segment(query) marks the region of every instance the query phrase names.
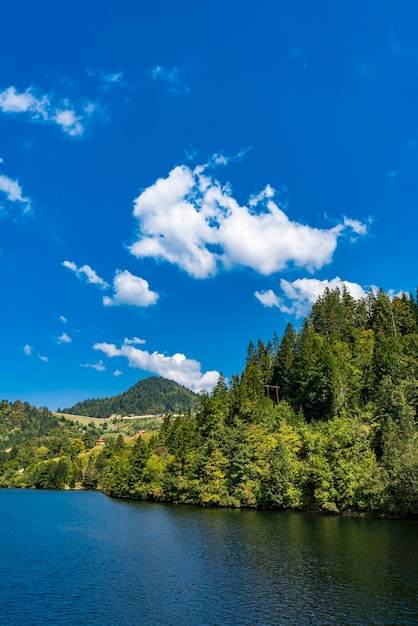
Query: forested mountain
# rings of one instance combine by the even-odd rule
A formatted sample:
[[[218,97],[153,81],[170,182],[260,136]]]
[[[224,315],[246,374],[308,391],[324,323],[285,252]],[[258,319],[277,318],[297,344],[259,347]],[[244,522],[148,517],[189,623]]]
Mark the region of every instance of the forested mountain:
[[[335,513],[354,512],[401,516],[418,516],[418,441],[417,418],[418,396],[418,297],[406,294],[391,298],[381,291],[355,301],[346,290],[326,290],[318,300],[298,330],[288,325],[281,339],[276,336],[266,344],[260,341],[248,345],[246,365],[242,374],[233,376],[228,386],[222,375],[212,393],[199,396],[195,413],[189,410],[175,417],[167,413],[159,431],[125,439],[121,432],[105,434],[106,445],[97,447],[88,430],[81,435],[68,431],[68,423],[57,424],[50,414],[19,403],[0,405],[0,486],[61,487],[65,484],[101,489],[111,496],[205,505],[311,510]],[[138,405],[119,405],[109,407],[109,413],[139,413]]]
[[[195,408],[197,395],[184,387],[179,385],[173,381],[158,377],[150,377],[139,382],[121,394],[110,398],[98,399],[89,399],[76,404],[70,408],[63,409],[62,413],[95,417],[107,418],[114,414],[123,416],[134,415],[159,414],[169,412],[175,414],[182,413]]]

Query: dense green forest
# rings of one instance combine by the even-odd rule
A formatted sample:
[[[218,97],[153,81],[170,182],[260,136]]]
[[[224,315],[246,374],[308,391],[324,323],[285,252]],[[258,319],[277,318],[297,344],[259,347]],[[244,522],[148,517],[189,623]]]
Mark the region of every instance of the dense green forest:
[[[98,399],[89,399],[76,404],[70,408],[63,409],[62,413],[94,417],[107,418],[113,415],[145,415],[169,412],[174,414],[183,413],[189,410],[195,410],[197,395],[184,387],[179,385],[173,381],[158,377],[150,377],[139,382],[121,394],[110,398]]]
[[[167,413],[158,432],[144,433],[129,440],[120,435],[107,438],[107,445],[89,449],[82,437],[66,435],[64,425],[59,426],[63,438],[67,437],[70,449],[58,449],[42,439],[41,427],[34,424],[31,433],[36,445],[13,434],[1,454],[0,473],[3,486],[45,487],[42,476],[49,464],[50,473],[61,466],[61,483],[101,489],[110,495],[118,497],[207,505],[280,509],[318,510],[333,513],[366,513],[402,516],[418,514],[418,446],[417,425],[418,383],[418,298],[409,294],[390,298],[383,292],[370,293],[363,300],[354,300],[347,290],[326,290],[297,331],[289,324],[280,340],[276,335],[267,343],[249,343],[245,368],[227,384],[221,376],[213,392],[199,397],[196,412],[188,411],[175,417]],[[14,413],[14,405],[2,404],[0,419],[4,424],[3,411]],[[48,428],[52,434],[57,431],[57,425],[51,423]],[[8,428],[13,430],[14,418],[9,418]]]

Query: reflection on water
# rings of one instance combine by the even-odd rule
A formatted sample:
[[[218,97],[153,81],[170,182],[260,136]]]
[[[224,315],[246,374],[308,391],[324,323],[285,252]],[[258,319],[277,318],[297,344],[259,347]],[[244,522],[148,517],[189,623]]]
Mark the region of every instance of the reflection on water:
[[[3,623],[14,624],[244,624],[418,624],[416,608],[418,569],[417,549],[418,525],[414,523],[352,518],[329,517],[306,514],[213,509],[115,501],[97,493],[0,491],[0,521],[2,525],[0,573],[0,607]]]

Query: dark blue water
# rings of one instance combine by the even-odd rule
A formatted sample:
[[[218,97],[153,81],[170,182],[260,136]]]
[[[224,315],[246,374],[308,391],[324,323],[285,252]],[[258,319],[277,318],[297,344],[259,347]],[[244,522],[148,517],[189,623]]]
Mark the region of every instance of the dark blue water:
[[[11,625],[130,625],[141,624],[228,625],[261,624],[312,625],[406,625],[418,624],[418,525],[414,523],[320,516],[307,514],[208,509],[115,501],[99,493],[0,490],[0,623]]]

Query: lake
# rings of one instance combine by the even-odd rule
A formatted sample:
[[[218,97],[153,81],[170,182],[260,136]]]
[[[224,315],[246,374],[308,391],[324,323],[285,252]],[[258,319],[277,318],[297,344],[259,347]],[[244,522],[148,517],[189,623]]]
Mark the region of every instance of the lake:
[[[335,517],[297,513],[215,509],[113,500],[98,492],[64,492],[0,490],[0,623],[11,625],[134,625],[138,624],[227,625],[283,624],[288,625],[418,625],[418,523],[410,522]]]

